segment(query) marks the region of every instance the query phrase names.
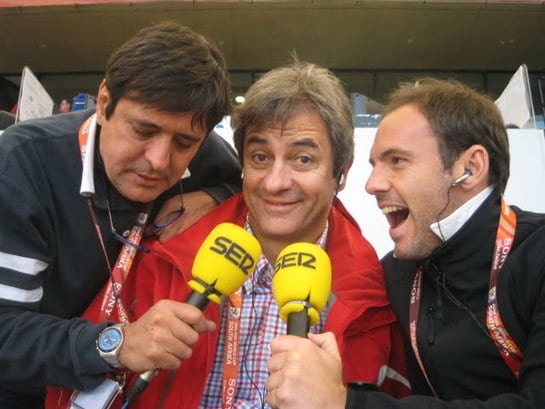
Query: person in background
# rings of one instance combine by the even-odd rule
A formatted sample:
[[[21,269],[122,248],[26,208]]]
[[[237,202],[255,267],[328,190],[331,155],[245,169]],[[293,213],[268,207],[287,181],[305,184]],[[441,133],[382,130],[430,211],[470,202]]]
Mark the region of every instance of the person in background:
[[[326,250],[332,263],[332,293],[317,325],[311,327],[311,332],[333,331],[341,346],[341,354],[346,363],[344,380],[373,383],[386,374],[385,390],[405,394],[408,387],[392,377],[393,373],[403,374],[403,348],[395,317],[388,302],[381,268],[374,249],[363,237],[357,224],[335,195],[343,189],[354,155],[354,136],[350,103],[339,80],[328,70],[309,63],[295,61],[291,64],[268,72],[250,87],[243,103],[233,115],[234,142],[244,169],[242,194],[234,196],[182,233],[163,243],[157,241],[148,244],[153,251],[139,259],[122,295],[123,304],[135,306],[132,311],[137,322],[124,325],[124,332],[129,335],[138,327],[140,315],[172,303],[195,309],[180,301],[188,298],[193,259],[202,241],[217,224],[227,222],[238,224],[256,237],[263,251],[256,268],[240,290],[219,305],[212,303],[205,309],[204,316],[214,323],[217,331],[203,333],[189,346],[191,358],[173,364],[167,350],[151,338],[140,345],[122,345],[119,354],[120,364],[133,368],[128,351],[138,349],[140,353],[138,365],[141,372],[159,367],[174,370],[160,372],[138,398],[129,404],[131,408],[216,408],[220,407],[257,408],[267,407],[264,387],[268,372],[269,344],[274,337],[286,333],[286,324],[281,320],[272,290],[273,266],[281,250],[293,242],[314,243]],[[85,315],[90,319],[97,319],[102,299],[100,295]],[[231,313],[235,309],[240,312],[238,331],[232,332]]]
[[[498,408],[537,409],[545,406],[545,215],[528,212],[507,203],[503,196],[509,173],[509,150],[507,134],[500,112],[491,99],[458,82],[424,79],[413,88],[398,90],[391,95],[370,154],[373,169],[366,185],[367,192],[374,195],[389,224],[394,250],[382,259],[389,297],[400,321],[404,335],[409,376],[414,395],[399,400],[364,388],[343,388],[339,372],[341,363],[333,337],[329,334],[314,338],[305,355],[306,362],[288,362],[290,352],[273,343],[273,356],[268,364],[272,373],[267,386],[275,391],[270,397],[275,408],[304,408],[306,399],[311,397],[319,403],[314,408],[382,409],[439,408]],[[323,371],[311,382],[299,375],[312,372],[318,365]]]
[[[147,224],[157,233],[177,218],[189,225],[240,188],[240,168],[235,153],[212,129],[230,110],[230,85],[224,57],[208,40],[186,27],[171,22],[142,29],[113,52],[107,63],[104,78],[98,90],[96,110],[88,110],[23,122],[6,130],[0,138],[0,352],[0,408],[43,408],[46,384],[89,390],[101,385],[117,365],[111,354],[97,348],[97,343],[110,341],[115,334],[108,331],[114,323],[105,311],[97,325],[79,317],[106,283],[111,283],[110,295],[113,300],[122,289],[123,277],[136,253],[147,250],[138,243]],[[184,194],[170,200],[177,204],[175,211],[155,221],[153,216],[166,198],[180,192],[182,184]],[[194,314],[184,319],[198,332],[210,329],[205,321]],[[140,331],[125,334],[128,342],[146,335]],[[145,330],[152,332],[162,325],[154,321]]]
[[[62,113],[67,113],[71,111],[71,103],[66,99],[62,99],[60,103],[59,104],[59,112]]]

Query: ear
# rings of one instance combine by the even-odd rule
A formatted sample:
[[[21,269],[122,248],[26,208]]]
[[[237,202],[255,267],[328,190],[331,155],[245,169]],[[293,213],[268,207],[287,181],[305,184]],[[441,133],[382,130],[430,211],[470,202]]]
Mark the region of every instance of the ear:
[[[346,185],[348,171],[352,165],[352,160],[350,163],[344,166],[341,170],[341,172],[337,181],[337,193],[343,190]]]
[[[107,120],[105,115],[105,111],[110,101],[110,96],[104,80],[103,80],[99,87],[96,105],[97,121],[98,124],[101,125]]]
[[[462,182],[460,186],[464,187],[469,190],[471,190],[475,188],[479,190],[485,187],[489,184],[489,158],[487,150],[481,145],[476,144],[470,147],[460,155],[460,156],[453,167],[453,171],[455,175],[462,174],[466,168],[471,171],[471,176]]]

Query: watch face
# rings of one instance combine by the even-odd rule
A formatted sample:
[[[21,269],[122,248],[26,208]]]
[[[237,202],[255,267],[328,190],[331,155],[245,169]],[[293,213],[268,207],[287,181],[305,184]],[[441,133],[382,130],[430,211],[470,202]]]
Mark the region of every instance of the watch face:
[[[104,331],[99,338],[98,346],[101,351],[106,352],[110,352],[117,348],[121,342],[122,338],[122,334],[120,330],[116,328],[111,328]]]

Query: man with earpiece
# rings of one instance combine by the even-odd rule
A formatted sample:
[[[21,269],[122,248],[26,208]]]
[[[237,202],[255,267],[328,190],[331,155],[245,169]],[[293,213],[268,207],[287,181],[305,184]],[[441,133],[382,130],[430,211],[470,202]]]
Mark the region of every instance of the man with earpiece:
[[[367,192],[374,195],[390,226],[389,233],[394,242],[394,250],[382,259],[388,294],[401,324],[404,335],[409,376],[414,396],[396,399],[361,385],[342,386],[339,376],[340,363],[335,342],[330,334],[313,336],[297,353],[307,358],[304,369],[310,374],[320,368],[322,376],[312,378],[313,382],[304,381],[279,345],[273,343],[268,386],[277,388],[277,395],[271,397],[276,408],[305,408],[304,401],[310,396],[323,403],[313,408],[383,409],[512,408],[537,409],[545,406],[545,215],[528,212],[506,202],[502,197],[509,175],[509,151],[507,133],[500,113],[492,100],[455,81],[442,81],[427,78],[414,87],[397,90],[390,96],[370,154],[373,170],[366,184]],[[283,375],[284,389],[279,389],[276,384]]]

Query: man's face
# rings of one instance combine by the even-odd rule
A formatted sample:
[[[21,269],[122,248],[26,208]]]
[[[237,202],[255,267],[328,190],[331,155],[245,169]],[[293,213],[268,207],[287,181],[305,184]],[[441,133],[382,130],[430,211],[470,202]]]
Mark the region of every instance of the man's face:
[[[61,113],[66,113],[70,112],[71,108],[71,104],[65,99],[61,101],[59,107]]]
[[[374,168],[365,186],[367,192],[376,196],[378,206],[382,209],[390,225],[389,234],[395,244],[394,253],[397,258],[419,260],[425,258],[440,244],[440,240],[431,230],[429,226],[451,213],[453,208],[448,202],[449,189],[453,178],[451,174],[445,170],[440,157],[438,141],[434,135],[425,116],[413,105],[405,105],[387,115],[382,121],[377,131],[376,137],[370,153],[370,161]]]
[[[108,120],[104,115],[104,110],[109,101],[109,95],[106,88],[102,84],[97,101],[97,121],[101,125],[100,138],[100,152],[104,162],[107,176],[115,188],[127,199],[138,202],[149,202],[154,200],[163,192],[178,182],[206,136],[206,129],[200,126],[192,127],[191,123],[193,116],[193,112],[181,113],[173,113],[161,111],[149,106],[122,97]]]
[[[330,138],[323,122],[318,114],[301,109],[289,121],[283,129],[275,127],[260,129],[248,128],[245,133],[244,146],[244,166],[243,195],[248,206],[251,226],[260,241],[284,246],[295,241],[315,242],[319,237],[325,225],[335,193],[337,183],[333,176],[333,156]]]

